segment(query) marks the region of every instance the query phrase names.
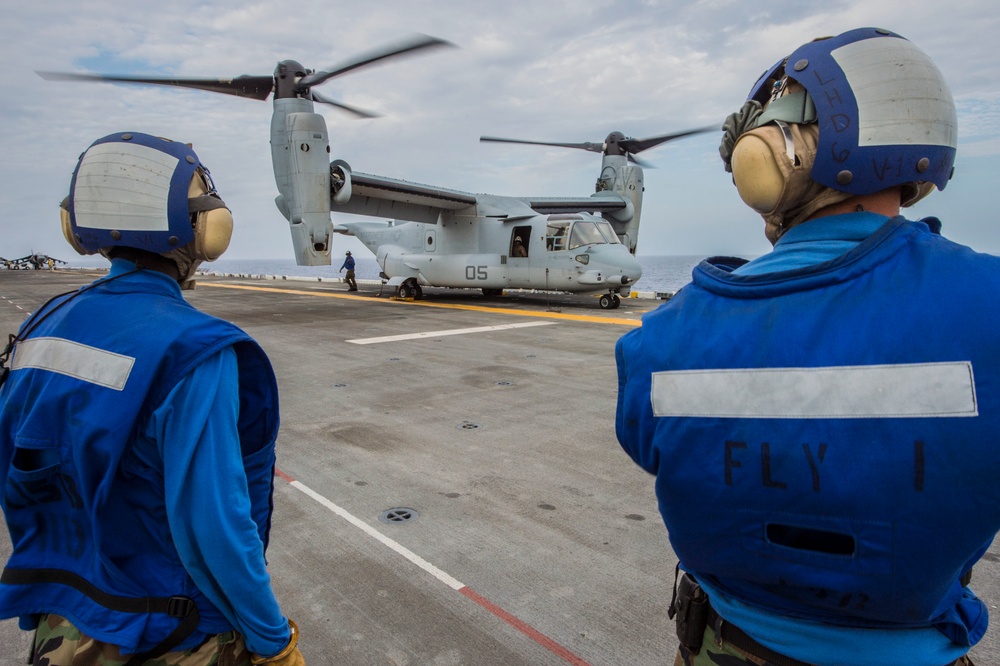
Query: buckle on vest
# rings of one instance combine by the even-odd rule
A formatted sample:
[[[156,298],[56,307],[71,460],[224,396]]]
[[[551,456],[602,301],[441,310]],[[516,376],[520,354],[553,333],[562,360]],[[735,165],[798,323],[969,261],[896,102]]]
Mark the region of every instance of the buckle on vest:
[[[169,599],[167,605],[167,614],[172,617],[179,618],[187,617],[191,613],[195,606],[194,602],[190,599],[186,597],[174,596]]]

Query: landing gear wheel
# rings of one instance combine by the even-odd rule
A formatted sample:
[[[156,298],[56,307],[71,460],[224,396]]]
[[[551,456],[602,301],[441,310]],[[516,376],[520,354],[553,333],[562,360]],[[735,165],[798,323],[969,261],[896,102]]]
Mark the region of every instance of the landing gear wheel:
[[[414,293],[412,287],[406,283],[402,283],[397,288],[397,297],[403,299],[413,298]]]
[[[611,309],[616,309],[620,307],[621,303],[621,297],[617,294],[611,294],[612,302]]]
[[[417,284],[412,286],[413,293],[413,297],[417,300],[422,299],[423,295],[421,286]]]
[[[605,294],[600,297],[599,304],[602,309],[611,309],[614,307],[612,297],[611,299],[611,294]]]

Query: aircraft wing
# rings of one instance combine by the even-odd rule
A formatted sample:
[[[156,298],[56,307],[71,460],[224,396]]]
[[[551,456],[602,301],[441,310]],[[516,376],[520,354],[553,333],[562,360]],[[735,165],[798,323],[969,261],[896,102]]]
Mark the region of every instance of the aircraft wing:
[[[450,210],[456,210],[475,205],[478,199],[471,194],[455,190],[426,185],[375,175],[354,172],[351,176],[353,195],[395,201],[412,204],[423,205]]]
[[[477,204],[479,200],[476,195],[456,190],[426,185],[375,175],[354,172],[351,177],[354,195],[428,206],[450,210],[456,210]],[[553,197],[519,198],[537,212],[545,214],[565,212],[600,212],[620,210],[627,207],[627,201],[618,195],[612,195],[583,197]]]
[[[523,199],[488,195],[478,195],[451,189],[405,181],[377,175],[351,172],[351,195],[347,201],[337,202],[335,197],[331,211],[436,224],[442,214],[453,213],[471,218],[494,217],[510,220],[527,219],[537,214]]]
[[[405,220],[434,224],[439,220],[440,215],[470,209],[460,215],[495,217],[511,220],[525,219],[538,214],[585,212],[602,213],[622,210],[628,208],[628,202],[619,195],[608,193],[587,197],[545,197],[529,198],[480,195],[371,174],[351,172],[351,193],[348,200],[340,202],[335,199],[330,211],[376,217]]]
[[[348,198],[339,201],[336,195],[332,198],[331,212],[414,221],[433,224],[437,222],[442,214],[476,207],[479,199],[474,195],[459,191],[380,176],[352,171],[350,175],[351,190]]]
[[[583,212],[600,213],[621,210],[626,208],[628,204],[626,200],[618,195],[606,196],[578,197],[541,197],[524,199],[531,208],[539,213],[546,214]]]

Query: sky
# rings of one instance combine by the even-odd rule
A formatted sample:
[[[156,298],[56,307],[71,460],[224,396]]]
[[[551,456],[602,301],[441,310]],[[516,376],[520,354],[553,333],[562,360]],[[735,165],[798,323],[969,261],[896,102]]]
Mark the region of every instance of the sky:
[[[829,0],[825,2],[718,0],[510,0],[506,2],[405,0],[343,1],[172,0],[168,3],[115,0],[48,0],[7,5],[0,29],[0,147],[0,256],[13,259],[35,251],[62,259],[80,260],[61,235],[58,210],[78,157],[95,139],[114,132],[138,131],[192,143],[234,215],[236,227],[226,259],[293,259],[288,225],[275,206],[269,144],[271,103],[179,88],[45,81],[35,71],[227,78],[243,74],[270,75],[279,60],[294,59],[311,69],[326,70],[363,53],[420,33],[446,39],[456,46],[349,72],[316,88],[323,95],[382,114],[378,119],[358,120],[329,106],[316,105],[327,121],[333,157],[346,160],[354,170],[475,193],[517,196],[589,196],[601,166],[599,154],[569,149],[479,142],[480,135],[558,142],[600,142],[613,130],[637,139],[715,124],[740,107],[759,74],[807,40],[859,27],[885,27],[911,40],[933,59],[948,81],[958,109],[959,145],[954,180],[905,213],[912,218],[934,215],[943,219],[945,236],[981,251],[1000,255],[1000,230],[990,198],[1000,167],[1000,15],[993,0]],[[768,251],[762,220],[742,203],[718,155],[719,133],[711,132],[644,151],[645,189],[638,255],[759,255]],[[371,256],[356,239],[334,235],[334,261],[347,249]]]

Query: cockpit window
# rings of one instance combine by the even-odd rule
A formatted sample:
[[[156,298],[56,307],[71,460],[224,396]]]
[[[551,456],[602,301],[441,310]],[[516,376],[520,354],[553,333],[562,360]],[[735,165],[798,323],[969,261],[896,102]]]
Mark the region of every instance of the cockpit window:
[[[593,244],[603,244],[607,242],[601,234],[594,222],[586,221],[578,221],[573,225],[568,248],[571,250],[584,245]]]
[[[606,221],[601,221],[596,223],[602,234],[609,244],[620,244],[620,240],[610,223]]]
[[[550,221],[547,223],[546,236],[546,248],[550,251],[561,251],[566,249],[566,242],[570,223],[567,221]]]

